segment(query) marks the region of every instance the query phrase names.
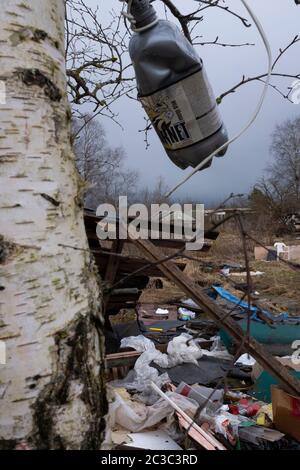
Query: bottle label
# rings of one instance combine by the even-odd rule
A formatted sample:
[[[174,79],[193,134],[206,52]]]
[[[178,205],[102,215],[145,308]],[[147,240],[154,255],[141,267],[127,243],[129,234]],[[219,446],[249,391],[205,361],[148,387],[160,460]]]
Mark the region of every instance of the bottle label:
[[[168,150],[175,150],[182,149],[199,142],[212,135],[220,129],[222,125],[222,121],[215,98],[204,69],[166,88],[146,97],[140,97],[141,102],[164,146]]]

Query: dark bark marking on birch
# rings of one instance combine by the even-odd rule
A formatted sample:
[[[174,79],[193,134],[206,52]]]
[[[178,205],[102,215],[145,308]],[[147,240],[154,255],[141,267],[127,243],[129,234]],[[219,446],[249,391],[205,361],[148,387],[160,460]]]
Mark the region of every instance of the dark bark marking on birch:
[[[46,96],[50,98],[50,100],[56,102],[60,102],[62,98],[62,95],[58,87],[47,77],[38,69],[24,69],[19,71],[20,77],[24,84],[28,86],[37,86],[43,89]]]
[[[82,438],[80,450],[99,450],[102,442],[105,428],[105,416],[108,410],[104,379],[105,369],[104,364],[101,365],[98,380],[95,380],[94,372],[89,367],[89,356],[92,352],[93,348],[89,337],[91,332],[96,330],[95,319],[90,315],[79,317],[66,328],[55,335],[57,351],[57,371],[53,376],[51,381],[43,390],[34,405],[34,425],[35,431],[30,440],[37,449],[52,449],[57,450],[66,448],[66,442],[56,433],[54,415],[60,407],[68,403],[68,394],[72,381],[80,381],[84,386],[80,398],[87,407],[91,418],[90,428]]]

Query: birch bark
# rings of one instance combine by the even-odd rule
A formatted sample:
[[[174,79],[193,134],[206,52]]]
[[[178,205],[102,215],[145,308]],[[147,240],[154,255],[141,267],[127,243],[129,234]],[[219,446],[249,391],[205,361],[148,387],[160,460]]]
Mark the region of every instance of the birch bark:
[[[106,403],[103,379],[103,363],[101,329],[101,301],[98,281],[88,248],[84,226],[81,199],[82,186],[76,171],[70,143],[70,112],[67,99],[64,57],[64,0],[7,0],[0,3],[0,173],[1,177],[0,224],[0,338],[6,346],[6,365],[0,365],[0,448],[13,448],[19,445],[35,448],[64,449],[99,449],[103,432]],[[81,248],[77,250],[62,247],[61,243]]]

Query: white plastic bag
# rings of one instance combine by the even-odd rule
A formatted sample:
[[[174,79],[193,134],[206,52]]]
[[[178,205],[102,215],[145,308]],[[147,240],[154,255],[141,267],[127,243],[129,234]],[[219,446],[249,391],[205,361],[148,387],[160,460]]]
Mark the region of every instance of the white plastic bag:
[[[210,349],[211,352],[216,351],[224,351],[226,349],[222,341],[220,336],[215,336],[210,338],[210,340],[214,342],[213,343]]]
[[[181,299],[181,303],[185,304],[187,306],[192,307],[199,308],[199,305],[196,303],[191,299],[183,299],[185,298]]]
[[[184,333],[179,336],[174,338],[168,345],[167,351],[168,355],[168,368],[184,363],[193,363],[197,365],[199,360],[203,355],[202,349],[200,347],[193,339],[191,335]]]
[[[145,351],[155,349],[155,346],[153,342],[144,336],[142,335],[138,335],[140,336],[134,336],[123,338],[121,341],[121,348],[131,348],[136,350],[136,351],[141,353]]]
[[[242,355],[238,359],[235,364],[241,364],[244,366],[249,366],[253,367],[255,365],[256,361],[252,356],[247,353]]]
[[[195,312],[192,311],[182,307],[181,306],[178,310],[179,318],[181,320],[186,321],[195,319],[196,315]]]
[[[148,404],[154,403],[157,399],[157,395],[153,390],[151,386],[152,381],[160,388],[171,381],[167,373],[161,374],[155,368],[150,366],[151,362],[155,362],[160,366],[164,368],[168,368],[168,356],[153,348],[146,351],[138,358],[135,364],[134,369],[129,372],[125,379],[111,382],[112,387],[124,387],[128,390],[135,391],[141,394],[138,399]]]
[[[220,414],[215,417],[215,432],[223,435],[233,446],[236,445],[238,438],[238,432],[240,421],[238,417],[231,414],[223,410]]]
[[[233,359],[233,357],[228,351],[222,342],[220,336],[215,336],[211,338],[210,338],[213,342],[212,347],[211,345],[210,351],[206,350],[204,352],[205,355],[208,356],[221,359],[229,360]]]
[[[158,424],[164,419],[173,414],[174,410],[171,405],[166,402],[163,398],[157,400],[156,403],[150,406],[131,400],[130,396],[122,389],[115,389],[113,392],[113,400],[109,407],[109,413],[108,417],[110,429],[114,430],[114,428],[120,426],[132,432],[139,432],[152,427]],[[194,401],[173,392],[169,392],[167,395],[184,411],[193,415],[196,411],[198,405]]]
[[[112,430],[116,424],[132,432],[139,432],[147,428],[150,428],[159,423],[171,413],[171,407],[166,406],[165,401],[163,404],[161,399],[151,406],[147,406],[142,403],[125,399],[119,394],[117,389],[115,394],[115,398],[109,408],[110,423]]]

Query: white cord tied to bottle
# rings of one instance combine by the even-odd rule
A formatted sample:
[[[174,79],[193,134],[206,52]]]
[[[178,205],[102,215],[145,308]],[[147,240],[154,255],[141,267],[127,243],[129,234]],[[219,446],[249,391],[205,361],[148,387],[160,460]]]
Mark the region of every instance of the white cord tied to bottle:
[[[272,72],[272,54],[270,44],[262,26],[259,20],[246,0],[240,0],[250,15],[254,22],[263,41],[268,57],[268,71],[262,93],[257,106],[252,116],[246,125],[242,129],[242,130],[220,147],[218,148],[207,157],[198,165],[184,178],[174,187],[164,195],[166,198],[170,197],[173,193],[188,181],[194,175],[200,170],[204,168],[213,158],[228,146],[239,139],[252,125],[257,118],[261,110],[265,100],[270,83]],[[136,0],[119,0],[128,4],[127,11],[122,13],[131,23],[132,28],[134,32],[142,32],[154,26],[159,20],[158,18],[151,23],[141,28],[135,28],[136,21],[131,13],[133,1]]]
[[[151,28],[157,24],[160,18],[156,18],[155,20],[141,28],[136,28],[136,21],[134,17],[131,12],[133,0],[120,0],[121,2],[126,3],[127,3],[127,11],[122,11],[122,15],[127,19],[128,19],[131,24],[131,28],[134,32],[138,33],[143,32]]]
[[[246,0],[240,0],[250,15],[254,22],[262,39],[267,53],[268,59],[268,71],[267,76],[260,99],[256,108],[252,116],[244,128],[233,137],[220,147],[213,152],[198,165],[184,178],[180,182],[163,196],[167,198],[171,196],[175,191],[181,187],[195,175],[199,171],[205,167],[212,159],[215,156],[231,144],[236,141],[250,128],[257,118],[263,106],[267,93],[270,83],[272,72],[273,63],[272,62],[272,54],[270,44],[263,28],[258,18],[255,14],[252,9],[249,5]]]

